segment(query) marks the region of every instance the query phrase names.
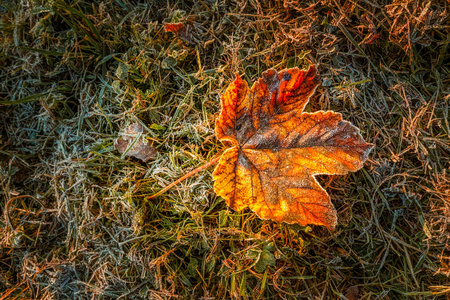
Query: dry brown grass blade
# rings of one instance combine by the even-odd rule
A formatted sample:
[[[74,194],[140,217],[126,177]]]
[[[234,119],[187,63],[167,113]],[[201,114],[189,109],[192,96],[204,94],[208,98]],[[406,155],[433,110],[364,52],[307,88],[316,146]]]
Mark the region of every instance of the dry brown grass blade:
[[[48,209],[46,209],[44,205],[40,200],[33,196],[29,195],[23,195],[19,196],[13,197],[9,199],[5,206],[4,214],[9,226],[10,226],[12,231],[16,231],[16,227],[13,224],[10,217],[10,207],[14,201],[19,199],[30,198],[34,200],[38,203],[40,204],[43,209],[44,213],[46,211],[48,211]]]
[[[65,0],[43,1],[0,1],[0,211],[0,289],[3,298],[88,300],[101,298],[168,299],[178,297],[182,299],[327,299],[342,298],[356,285],[361,299],[441,299],[448,294],[450,270],[450,219],[449,194],[450,140],[449,112],[450,90],[449,35],[450,5],[447,0],[361,1],[330,0],[238,1],[73,1]],[[212,160],[226,148],[215,137],[214,129],[221,96],[237,71],[248,82],[254,82],[265,69],[306,68],[312,64],[317,65],[322,82],[306,111],[335,110],[359,128],[367,141],[376,145],[363,169],[351,175],[317,178],[329,193],[339,220],[334,237],[321,228],[261,221],[248,211],[237,212],[227,208],[224,200],[213,193],[211,169],[206,169],[178,184],[176,193],[149,200],[145,198],[206,160]],[[123,128],[137,122],[147,127],[146,137],[157,150],[154,159],[146,162],[120,155],[113,147]],[[189,43],[164,29],[164,23],[182,23],[189,27]]]

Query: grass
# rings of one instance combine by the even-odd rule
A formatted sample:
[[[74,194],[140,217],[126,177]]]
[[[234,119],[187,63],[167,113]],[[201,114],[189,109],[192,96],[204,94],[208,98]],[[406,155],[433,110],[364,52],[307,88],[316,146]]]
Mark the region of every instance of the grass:
[[[320,1],[180,1],[54,1],[26,0],[22,3],[0,2],[0,199],[0,299],[191,299],[441,299],[449,296],[450,150],[449,100],[450,96],[450,4],[445,0],[365,1],[324,0]],[[236,72],[252,83],[267,68],[304,67],[317,64],[322,83],[306,109],[310,111],[333,109],[360,128],[366,141],[376,144],[363,170],[344,176],[322,176],[320,180],[337,208],[339,224],[334,236],[322,227],[281,224],[258,219],[252,211],[235,212],[213,193],[211,167],[149,202],[146,198],[221,153],[226,148],[215,137],[214,122],[219,110],[219,99]],[[145,136],[157,148],[156,158],[146,163],[124,156],[114,149],[114,141],[128,125],[139,122],[150,129]],[[189,26],[191,35],[184,40],[164,30],[164,22],[182,22]]]

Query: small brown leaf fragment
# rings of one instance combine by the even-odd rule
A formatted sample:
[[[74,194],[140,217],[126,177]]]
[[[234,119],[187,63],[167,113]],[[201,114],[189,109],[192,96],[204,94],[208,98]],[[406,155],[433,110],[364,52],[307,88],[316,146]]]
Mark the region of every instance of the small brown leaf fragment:
[[[168,32],[172,32],[176,34],[177,36],[183,40],[188,43],[193,43],[193,39],[191,31],[191,27],[189,25],[185,25],[182,23],[165,23],[165,31]]]
[[[214,187],[216,193],[224,198],[229,206],[237,211],[250,207],[260,218],[289,223],[325,225],[332,232],[337,223],[336,211],[327,193],[315,179],[315,175],[326,174],[345,174],[359,170],[367,159],[373,145],[366,143],[362,137],[358,128],[343,120],[341,114],[331,111],[320,111],[306,114],[303,110],[319,83],[315,67],[311,66],[308,70],[290,69],[279,72],[273,69],[264,72],[261,77],[251,88],[239,76],[231,83],[221,99],[221,111],[216,123],[216,137],[230,146],[223,154],[213,174],[215,182]]]
[[[345,296],[348,300],[359,300],[359,288],[356,286],[352,286],[347,289]]]
[[[151,143],[145,140],[143,135],[148,132],[140,123],[134,123],[125,129],[121,140],[120,138],[116,139],[114,143],[115,147],[118,151],[126,156],[131,156],[146,162],[154,158],[156,153],[156,148],[152,147]]]

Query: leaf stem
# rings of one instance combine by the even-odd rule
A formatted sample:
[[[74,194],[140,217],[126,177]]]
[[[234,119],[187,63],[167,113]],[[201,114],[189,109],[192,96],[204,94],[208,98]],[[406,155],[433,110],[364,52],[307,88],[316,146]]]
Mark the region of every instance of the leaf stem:
[[[197,168],[175,181],[171,183],[164,188],[158,192],[148,197],[147,200],[152,199],[164,193],[171,188],[175,186],[184,180],[207,168],[212,165],[219,161],[220,157],[221,156],[217,156],[217,157],[213,159],[205,164]]]

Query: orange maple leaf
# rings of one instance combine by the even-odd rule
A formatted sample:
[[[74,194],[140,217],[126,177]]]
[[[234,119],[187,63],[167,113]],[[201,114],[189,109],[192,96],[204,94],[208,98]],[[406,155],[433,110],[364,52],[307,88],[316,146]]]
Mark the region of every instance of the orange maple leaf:
[[[261,218],[290,223],[324,225],[332,232],[337,223],[336,211],[327,193],[317,182],[314,175],[325,174],[345,174],[350,171],[357,171],[363,166],[373,145],[366,143],[360,134],[359,129],[342,119],[342,114],[331,111],[320,111],[306,114],[303,110],[319,83],[315,67],[311,66],[307,71],[294,68],[278,72],[272,69],[263,73],[261,78],[249,89],[247,83],[237,75],[236,80],[229,85],[221,100],[221,111],[216,123],[217,138],[231,146],[222,155],[213,175],[215,192],[226,200],[227,205],[239,211],[249,207]]]

